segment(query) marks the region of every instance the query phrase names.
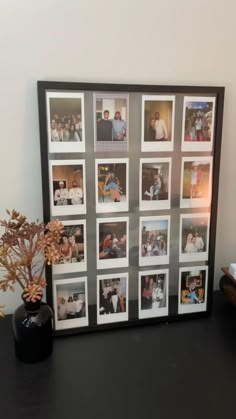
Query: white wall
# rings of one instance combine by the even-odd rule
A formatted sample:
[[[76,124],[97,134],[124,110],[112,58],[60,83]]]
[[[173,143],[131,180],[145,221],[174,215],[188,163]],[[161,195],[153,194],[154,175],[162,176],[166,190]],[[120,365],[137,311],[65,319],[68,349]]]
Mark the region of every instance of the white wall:
[[[39,136],[36,81],[42,80],[162,84],[217,85],[226,85],[226,92],[220,182],[216,250],[215,283],[217,288],[220,275],[220,267],[236,260],[236,231],[235,227],[236,185],[236,170],[235,159],[236,151],[235,128],[236,90],[236,57],[235,53],[236,37],[235,23],[236,7],[236,0],[199,0],[195,1],[185,0],[54,0],[1,0],[0,27],[0,128],[0,173],[1,181],[0,218],[4,217],[5,208],[16,208],[25,213],[32,220],[36,218],[42,219],[42,202]],[[10,312],[19,303],[18,294],[9,294],[4,300]],[[0,305],[3,300],[0,294]]]

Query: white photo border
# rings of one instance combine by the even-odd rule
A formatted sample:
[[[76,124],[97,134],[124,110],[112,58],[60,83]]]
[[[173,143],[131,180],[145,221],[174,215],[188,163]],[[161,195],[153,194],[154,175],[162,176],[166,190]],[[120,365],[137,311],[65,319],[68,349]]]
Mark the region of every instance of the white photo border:
[[[46,91],[46,109],[47,131],[48,145],[49,153],[65,153],[74,152],[76,153],[81,152],[85,152],[85,122],[84,99],[84,93],[80,92],[53,91]],[[50,108],[50,98],[66,99],[73,98],[81,99],[81,108],[82,130],[82,141],[74,142],[55,142],[55,143],[51,141],[51,132],[50,125],[51,127]]]
[[[162,157],[164,158],[141,158],[140,160],[139,177],[139,203],[140,211],[149,211],[153,210],[170,209],[171,207],[171,178],[172,162],[172,158],[170,157],[166,158]],[[169,163],[168,189],[168,199],[166,200],[146,201],[142,200],[142,168],[144,163]]]
[[[144,152],[154,152],[169,151],[173,151],[174,147],[174,139],[175,117],[175,95],[142,95],[142,100],[141,123],[141,151]],[[145,142],[144,139],[144,123],[145,105],[145,101],[148,101],[146,100],[153,101],[171,101],[172,103],[172,116],[171,127],[172,125],[171,134],[171,140],[169,141],[158,142],[151,141]]]
[[[203,207],[207,208],[210,207],[211,203],[212,189],[212,173],[213,157],[211,156],[194,156],[190,157],[182,157],[181,173],[180,192],[180,208],[198,208]],[[206,198],[185,198],[187,199],[182,198],[183,194],[183,190],[184,170],[184,163],[186,162],[195,162],[199,164],[205,163],[209,163],[209,172],[208,193],[208,197]]]
[[[184,96],[183,107],[183,112],[182,131],[182,135],[181,150],[184,152],[195,152],[195,151],[199,152],[212,151],[213,147],[214,138],[215,130],[215,111],[216,97],[212,97],[202,96],[201,97],[197,96]],[[213,103],[212,114],[212,125],[211,140],[208,142],[199,141],[188,142],[184,140],[185,138],[185,128],[186,110],[186,106],[187,102],[211,102]]]
[[[62,330],[74,328],[85,327],[89,325],[88,306],[88,294],[87,277],[81,277],[77,278],[72,278],[61,280],[53,280],[53,299],[55,318],[54,317],[55,326],[55,330]],[[63,285],[76,283],[80,283],[82,282],[86,283],[85,284],[85,298],[86,316],[82,318],[71,319],[61,320],[57,320],[57,286],[59,285]]]
[[[127,212],[129,209],[129,159],[127,158],[112,158],[110,159],[95,159],[95,185],[96,207],[96,213],[102,213],[123,212]],[[98,165],[101,164],[114,164],[112,163],[121,164],[126,164],[126,202],[104,203],[99,203],[98,198]]]
[[[97,218],[96,221],[96,236],[97,262],[97,269],[111,269],[115,268],[128,267],[129,265],[129,218],[128,216],[126,217],[102,218]],[[119,222],[126,222],[126,257],[122,258],[104,260],[100,260],[99,257],[99,228],[100,224],[109,223],[116,223]]]
[[[52,264],[52,271],[53,275],[61,274],[66,273],[73,273],[87,271],[87,241],[86,239],[87,237],[86,220],[77,220],[79,219],[75,220],[63,221],[63,225],[66,226],[79,226],[83,225],[84,237],[84,262],[65,263],[63,264]]]
[[[179,261],[182,262],[208,261],[209,247],[209,241],[210,219],[210,213],[192,213],[190,214],[180,214],[180,223],[179,244]],[[182,237],[183,219],[192,219],[201,218],[207,218],[208,223],[207,224],[206,245],[207,243],[206,250],[207,251],[196,253],[183,253],[182,250]]]
[[[208,289],[208,267],[209,266],[206,265],[202,266],[192,266],[181,268],[179,268],[179,285],[178,290],[179,288],[178,295],[178,315],[185,314],[201,312],[206,312],[207,310]],[[187,305],[181,304],[181,282],[182,272],[191,272],[198,271],[204,271],[206,272],[205,283],[205,294],[204,303]]]
[[[161,317],[168,316],[169,310],[169,269],[161,269],[161,270],[139,271],[139,277],[138,288],[139,286],[138,295],[138,301],[139,319],[143,319]],[[153,275],[158,275],[160,274],[164,274],[165,276],[166,301],[166,306],[161,308],[156,309],[142,310],[141,307],[141,297],[142,299],[141,290],[141,280],[143,276],[148,275],[148,276]]]
[[[139,226],[139,266],[148,266],[161,265],[165,265],[169,264],[170,246],[170,226],[171,216],[169,215],[165,215],[163,216],[147,216],[143,217],[143,216],[140,217]],[[142,223],[146,221],[162,221],[160,220],[164,220],[168,221],[167,242],[167,255],[142,257]]]
[[[119,322],[128,321],[129,319],[129,273],[127,272],[123,273],[123,272],[119,274],[113,274],[113,273],[102,275],[97,275],[97,324],[106,324]],[[115,278],[119,279],[121,278],[125,278],[126,280],[126,312],[124,313],[113,313],[105,315],[100,315],[99,311],[100,289],[99,285],[101,280],[111,279],[115,279]]]
[[[52,216],[75,215],[79,215],[86,214],[86,177],[85,164],[85,160],[49,160],[49,178],[50,200],[50,207]],[[82,204],[74,205],[54,206],[53,180],[53,166],[71,166],[81,165],[83,168],[83,197],[84,203]]]

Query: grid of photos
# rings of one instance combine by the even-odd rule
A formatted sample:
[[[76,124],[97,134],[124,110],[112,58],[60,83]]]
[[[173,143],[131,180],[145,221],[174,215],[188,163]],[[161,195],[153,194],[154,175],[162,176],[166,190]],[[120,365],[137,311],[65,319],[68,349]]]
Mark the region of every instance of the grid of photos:
[[[77,91],[46,91],[47,146],[53,159],[49,159],[49,177],[50,211],[52,217],[62,217],[64,227],[59,244],[61,259],[52,266],[53,280],[53,294],[55,314],[55,329],[59,330],[89,326],[88,273],[87,223],[86,164],[85,143],[92,140],[86,137],[85,93]],[[129,145],[133,135],[129,117],[132,110],[129,92],[101,92],[91,92],[93,100],[93,112],[95,163],[94,185],[89,185],[95,192],[94,214],[100,214],[96,221],[96,270],[112,270],[107,274],[96,274],[96,299],[97,325],[129,321],[129,217],[118,215],[129,211],[129,186],[130,164]],[[174,166],[175,116],[176,95],[140,94],[140,122],[141,154],[139,158],[139,190],[139,237],[137,266],[142,268],[137,274],[137,318],[142,319],[164,317],[169,315],[169,269],[163,269],[162,265],[170,265],[170,224],[176,222],[177,216],[171,220],[172,177],[177,175]],[[179,263],[198,262],[199,266],[183,267],[179,268],[178,314],[205,311],[207,306],[208,264],[212,175],[216,101],[215,96],[183,96],[182,120],[180,190],[179,221]],[[62,160],[63,153],[77,153],[81,159],[69,158]],[[126,273],[112,273],[119,268],[128,268]],[[65,274],[75,274],[66,280]],[[181,209],[188,209],[188,213],[181,213]],[[152,212],[143,216],[141,211]],[[147,152],[151,157],[145,158]]]
[[[84,94],[76,92],[47,92],[46,95],[47,127],[48,147],[50,153],[77,152],[85,152],[85,141]]]
[[[207,300],[208,278],[208,266],[203,266],[199,267],[193,266],[195,267],[180,268],[179,275],[179,293],[178,310],[178,314],[182,314],[206,311],[207,307]]]
[[[123,274],[118,274],[98,275],[97,280],[97,320],[98,324],[113,323],[115,322],[128,321],[128,303],[129,299],[128,294],[128,273],[121,273]]]
[[[175,96],[167,95],[144,95],[142,98],[142,126],[141,130],[142,146],[142,152],[148,152],[173,151],[174,145],[174,129],[175,107]]]
[[[145,271],[139,272],[139,318],[141,319],[157,317],[168,316],[168,305],[169,273],[168,268],[164,270]]]
[[[87,281],[87,277],[81,277],[83,278],[78,278],[59,280],[54,280],[53,283],[54,307],[55,311],[55,324],[56,330],[66,329],[71,328],[75,328],[88,326],[89,322],[88,317],[88,304]]]
[[[96,93],[94,96],[94,116],[95,152],[128,152],[129,130],[129,95],[120,93]]]
[[[95,167],[96,179],[95,183],[96,201],[96,213],[119,212],[127,212],[129,207],[129,181],[128,177],[129,171],[129,159],[103,159],[101,160],[95,160]]]
[[[59,215],[86,214],[86,195],[85,184],[86,186],[85,177],[85,160],[50,160],[50,173],[49,171],[50,182],[51,215],[55,216]]]

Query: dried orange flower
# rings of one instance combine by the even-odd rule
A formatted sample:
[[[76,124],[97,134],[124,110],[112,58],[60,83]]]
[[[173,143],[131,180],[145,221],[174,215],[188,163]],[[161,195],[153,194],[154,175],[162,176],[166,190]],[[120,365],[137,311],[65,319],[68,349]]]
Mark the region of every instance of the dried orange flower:
[[[0,280],[0,289],[4,291],[8,290],[15,291],[13,286],[16,282],[21,286],[28,301],[36,301],[42,298],[42,290],[46,285],[46,281],[42,277],[44,270],[46,264],[57,264],[61,256],[60,249],[61,234],[63,233],[64,229],[63,223],[57,219],[49,222],[46,226],[38,221],[29,223],[27,218],[14,209],[11,211],[7,210],[8,219],[0,221],[0,227],[4,227],[4,232],[0,239],[0,269],[2,268],[4,272],[3,280]]]

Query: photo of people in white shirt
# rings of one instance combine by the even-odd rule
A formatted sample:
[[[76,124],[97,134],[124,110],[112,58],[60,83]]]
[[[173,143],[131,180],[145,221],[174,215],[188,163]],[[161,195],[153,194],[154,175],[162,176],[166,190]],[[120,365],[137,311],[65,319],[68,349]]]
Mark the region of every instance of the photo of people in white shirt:
[[[174,122],[175,100],[175,96],[159,95],[150,95],[142,97],[142,151],[173,151],[174,129]]]

